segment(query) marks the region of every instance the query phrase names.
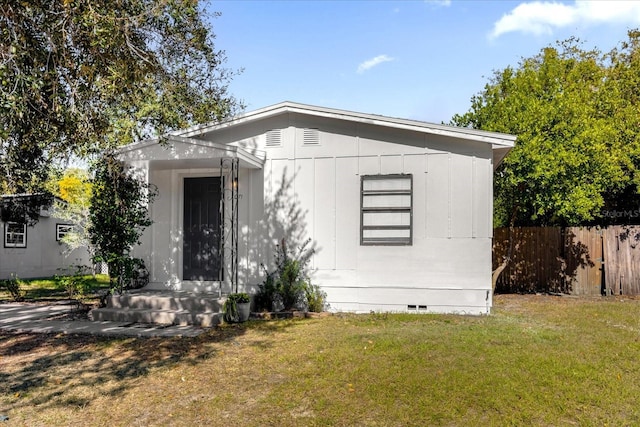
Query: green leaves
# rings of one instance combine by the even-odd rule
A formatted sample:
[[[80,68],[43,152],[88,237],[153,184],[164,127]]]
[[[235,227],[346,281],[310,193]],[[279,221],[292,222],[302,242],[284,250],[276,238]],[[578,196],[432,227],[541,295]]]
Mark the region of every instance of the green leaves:
[[[571,39],[543,49],[535,57],[523,59],[517,68],[510,67],[496,72],[482,92],[473,97],[470,112],[452,117],[452,124],[515,134],[518,138],[515,147],[497,171],[495,179],[495,225],[562,225],[601,224],[608,219],[602,214],[607,210],[640,203],[640,198],[635,190],[640,157],[638,153],[638,101],[640,97],[640,33],[632,31],[621,49],[602,55],[598,50],[583,50],[578,39]]]
[[[14,222],[31,226],[35,225],[38,222],[42,209],[48,209],[52,206],[54,198],[52,194],[48,192],[33,194],[7,195],[0,198],[0,219],[4,222]]]
[[[155,197],[156,193],[150,185],[139,178],[111,153],[107,153],[93,166],[94,178],[93,189],[91,197],[90,222],[88,231],[91,243],[95,248],[95,254],[97,258],[108,263],[111,277],[118,279],[118,287],[120,291],[126,286],[127,266],[136,259],[131,259],[131,251],[133,246],[140,243],[140,238],[144,229],[152,224],[149,214],[148,207]]]
[[[36,192],[49,174],[48,169],[58,161],[64,161],[70,156],[94,156],[106,149],[150,137],[193,124],[218,120],[234,112],[240,105],[227,92],[228,83],[236,73],[224,68],[225,53],[215,49],[212,34],[201,6],[194,0],[126,0],[64,1],[32,0],[28,2],[6,2],[0,5],[0,171],[6,192]]]

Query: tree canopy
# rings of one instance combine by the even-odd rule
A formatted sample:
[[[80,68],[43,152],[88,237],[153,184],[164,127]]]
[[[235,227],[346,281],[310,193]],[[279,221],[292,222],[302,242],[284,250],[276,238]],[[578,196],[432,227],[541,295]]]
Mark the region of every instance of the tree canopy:
[[[471,99],[472,105],[467,113],[453,116],[451,124],[518,135],[516,145],[499,168],[495,177],[495,225],[567,225],[604,224],[621,220],[632,221],[635,216],[630,214],[634,209],[640,215],[640,197],[638,193],[640,182],[640,31],[630,31],[627,39],[617,48],[604,54],[597,50],[584,50],[579,40],[571,39],[546,47],[533,57],[524,59],[516,66],[496,71],[482,91]]]
[[[228,85],[235,72],[224,67],[225,53],[214,48],[214,36],[209,27],[209,18],[197,0],[40,0],[20,1],[10,0],[0,3],[0,183],[2,192],[20,193],[38,191],[49,176],[51,165],[72,155],[84,157],[111,147],[162,134],[169,130],[192,124],[218,120],[233,112],[240,105],[228,92]]]

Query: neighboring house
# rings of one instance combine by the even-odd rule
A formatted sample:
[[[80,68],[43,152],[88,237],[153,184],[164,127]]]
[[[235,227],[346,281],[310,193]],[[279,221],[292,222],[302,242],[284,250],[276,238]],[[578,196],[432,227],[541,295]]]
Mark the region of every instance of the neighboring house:
[[[289,246],[299,245],[309,237],[316,251],[312,259],[313,281],[326,291],[332,311],[420,311],[424,312],[489,313],[491,308],[492,198],[493,171],[515,143],[515,136],[286,102],[242,115],[222,123],[203,125],[172,133],[164,145],[153,139],[122,148],[121,157],[158,188],[159,195],[150,210],[154,223],[146,232],[136,254],[146,260],[150,273],[149,288],[229,293],[236,282],[241,290],[252,292],[265,276],[261,264],[272,270],[274,246],[284,238]]]
[[[0,249],[0,279],[9,278],[12,274],[22,279],[44,277],[48,277],[68,271],[75,265],[81,265],[92,266],[88,251],[82,248],[71,251],[61,240],[66,233],[74,226],[55,217],[55,209],[52,207],[48,209],[41,208],[39,221],[32,226],[22,223],[0,221],[0,225],[3,235],[3,243]],[[30,195],[1,195],[0,199],[15,198],[28,198]]]

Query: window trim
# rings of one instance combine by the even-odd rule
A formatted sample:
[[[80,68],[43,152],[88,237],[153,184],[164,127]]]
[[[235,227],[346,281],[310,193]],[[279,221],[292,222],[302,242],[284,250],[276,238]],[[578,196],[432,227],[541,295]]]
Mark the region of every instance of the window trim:
[[[55,235],[56,241],[61,242],[64,237],[67,233],[74,231],[75,226],[73,224],[61,223],[56,223],[56,233]],[[65,232],[61,235],[61,231],[59,230],[63,227],[68,227],[67,231]]]
[[[4,225],[4,248],[27,248],[27,224],[22,224],[15,222],[5,222]],[[14,243],[8,242],[9,231],[7,227],[11,225],[22,225],[23,231],[18,233],[14,232],[12,234],[22,235],[23,237],[22,243]]]
[[[361,175],[360,198],[360,246],[412,246],[413,242],[413,178],[412,174],[388,174],[384,175]],[[364,225],[364,219],[365,213],[409,213],[409,225]],[[364,203],[366,196],[384,196],[389,195],[409,196],[409,206],[385,206],[365,207]],[[389,180],[392,179],[401,179],[409,181],[409,190],[403,190],[391,189],[385,190],[364,190],[365,181],[372,180]],[[409,237],[391,237],[369,238],[365,238],[365,230],[409,230]]]

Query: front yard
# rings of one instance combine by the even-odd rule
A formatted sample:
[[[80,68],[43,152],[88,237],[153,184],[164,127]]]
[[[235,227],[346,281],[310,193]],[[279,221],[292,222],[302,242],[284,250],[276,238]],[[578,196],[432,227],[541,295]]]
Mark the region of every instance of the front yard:
[[[109,287],[109,276],[102,274],[95,275],[73,276],[62,276],[58,278],[50,278],[18,280],[18,284],[23,300],[29,302],[41,302],[56,301],[69,298],[69,281],[64,279],[77,278],[73,291],[73,298],[89,303],[98,301],[98,295],[100,291],[106,291]],[[4,285],[5,280],[0,283],[0,301],[13,301],[13,296]]]
[[[276,425],[280,426],[339,425],[402,426],[413,425],[637,425],[640,421],[637,398],[640,394],[640,301],[620,297],[585,299],[559,296],[496,296],[493,316],[477,317],[430,315],[340,315],[311,319],[250,322],[241,326],[224,326],[192,339],[113,339],[82,336],[0,334],[0,415],[9,416],[9,425]]]

